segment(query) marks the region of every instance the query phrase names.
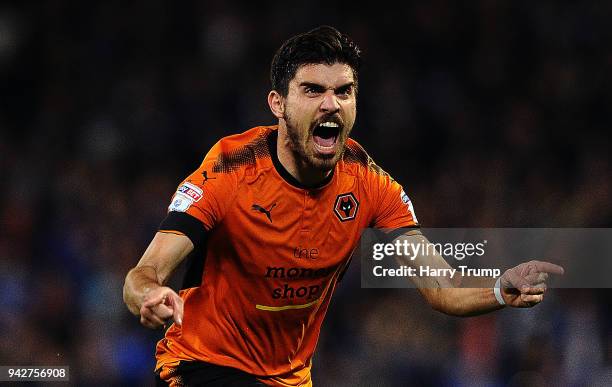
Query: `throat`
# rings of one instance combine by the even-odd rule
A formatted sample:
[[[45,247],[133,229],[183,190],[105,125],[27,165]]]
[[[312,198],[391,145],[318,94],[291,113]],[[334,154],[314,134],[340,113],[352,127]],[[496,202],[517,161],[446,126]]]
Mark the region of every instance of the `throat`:
[[[333,168],[325,170],[316,168],[309,164],[303,157],[293,150],[289,138],[282,133],[279,128],[278,134],[278,138],[276,142],[276,158],[281,169],[279,172],[282,176],[285,172],[288,176],[283,176],[290,183],[304,189],[309,189],[318,188],[328,183],[332,176],[333,172]]]
[[[288,171],[305,187],[312,188],[316,188],[326,184],[331,176],[332,172],[332,169],[326,170],[321,170],[314,168],[304,160],[297,160],[297,166],[294,171]]]

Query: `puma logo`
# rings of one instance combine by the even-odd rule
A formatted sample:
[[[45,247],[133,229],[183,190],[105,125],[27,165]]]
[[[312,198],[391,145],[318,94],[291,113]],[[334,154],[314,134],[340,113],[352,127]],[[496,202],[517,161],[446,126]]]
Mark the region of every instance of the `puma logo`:
[[[207,170],[205,170],[201,173],[204,179],[202,183],[203,184],[210,179],[216,179],[216,177],[209,177],[208,174]]]
[[[261,213],[264,213],[270,221],[272,224],[271,212],[273,208],[277,205],[277,203],[273,203],[268,210],[257,204],[253,204],[251,208],[253,211],[257,211]]]

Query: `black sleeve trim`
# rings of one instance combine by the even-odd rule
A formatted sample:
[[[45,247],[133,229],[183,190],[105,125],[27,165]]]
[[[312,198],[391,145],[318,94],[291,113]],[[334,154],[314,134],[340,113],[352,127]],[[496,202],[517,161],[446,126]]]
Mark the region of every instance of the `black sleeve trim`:
[[[199,247],[203,240],[206,232],[203,223],[194,217],[186,213],[181,212],[171,211],[161,223],[159,227],[159,231],[177,231],[188,237],[192,242],[196,248]]]
[[[393,242],[395,239],[404,234],[408,231],[414,230],[418,230],[420,229],[420,225],[416,225],[414,226],[406,227],[394,229],[390,231],[385,233],[385,239],[389,242]]]

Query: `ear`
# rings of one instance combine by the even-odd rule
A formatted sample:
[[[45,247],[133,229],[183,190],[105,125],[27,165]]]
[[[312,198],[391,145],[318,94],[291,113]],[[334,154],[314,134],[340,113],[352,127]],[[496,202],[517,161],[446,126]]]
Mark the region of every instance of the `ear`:
[[[268,94],[268,102],[270,109],[274,116],[278,118],[278,119],[282,119],[284,115],[285,105],[285,99],[277,91],[273,90]]]

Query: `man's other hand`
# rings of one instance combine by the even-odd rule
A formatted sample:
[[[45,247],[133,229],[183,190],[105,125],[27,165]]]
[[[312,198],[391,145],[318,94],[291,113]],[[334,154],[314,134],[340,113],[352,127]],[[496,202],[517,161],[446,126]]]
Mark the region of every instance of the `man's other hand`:
[[[500,284],[502,296],[507,305],[521,308],[532,307],[542,301],[547,287],[545,282],[548,278],[548,274],[556,274],[561,275],[565,272],[562,267],[548,262],[536,261],[535,260],[520,264],[508,270],[502,275]]]

